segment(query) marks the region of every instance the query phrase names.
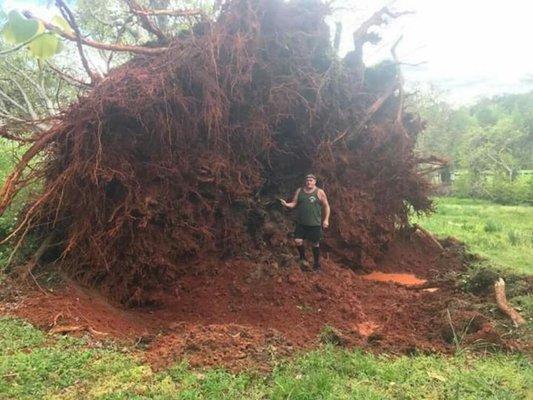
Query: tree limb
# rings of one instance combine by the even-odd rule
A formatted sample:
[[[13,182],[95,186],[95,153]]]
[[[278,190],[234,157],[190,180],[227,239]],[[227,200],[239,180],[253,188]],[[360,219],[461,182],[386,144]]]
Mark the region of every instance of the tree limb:
[[[334,42],[333,46],[336,54],[337,53],[338,53],[340,45],[340,41],[342,32],[342,23],[338,21],[336,22],[335,23],[335,27]]]
[[[80,79],[74,77],[59,69],[49,62],[47,62],[48,67],[53,71],[62,79],[69,83],[79,87],[84,87],[86,88],[91,86],[91,84],[87,82],[85,82]]]
[[[125,0],[129,7],[132,12],[139,17],[142,25],[144,29],[156,35],[160,41],[167,42],[167,37],[163,33],[150,19],[149,14],[141,12],[146,10],[141,6],[134,0]]]
[[[33,107],[33,106],[30,101],[26,92],[22,87],[18,81],[16,79],[10,78],[10,79],[17,87],[19,92],[24,100],[24,101],[26,105],[26,109],[28,113],[32,118],[33,119],[38,119],[38,116]]]
[[[111,44],[103,43],[80,37],[81,43],[93,48],[113,51],[122,52],[128,52],[147,55],[156,55],[164,52],[169,48],[165,47],[160,47],[152,48],[140,46],[124,45]],[[75,42],[78,40],[76,35],[63,30],[57,26],[42,19],[34,15],[29,11],[24,11],[23,14],[27,18],[42,22],[45,28],[56,33],[65,39]]]
[[[174,16],[178,17],[181,16],[186,17],[191,16],[202,15],[204,14],[203,10],[197,9],[162,9],[158,10],[150,9],[137,10],[139,14],[149,15],[156,16]]]
[[[79,28],[75,20],[74,16],[72,12],[64,2],[63,0],[56,0],[56,4],[60,11],[62,15],[75,33],[76,39],[76,45],[84,68],[91,79],[91,83],[94,84],[101,80],[101,76],[93,71],[90,67],[87,59],[85,56],[83,47],[82,42],[82,36]]]
[[[20,160],[6,179],[0,191],[0,215],[2,215],[14,197],[21,188],[19,184],[21,176],[31,160],[46,146],[56,133],[56,130],[50,130],[37,139],[21,158]]]
[[[41,33],[11,48],[1,51],[0,52],[0,56],[2,56],[16,51],[24,47],[30,43],[34,40],[43,35],[43,33]]]
[[[397,87],[397,82],[395,82],[376,100],[375,100],[373,104],[368,108],[360,122],[357,127],[354,131],[350,136],[354,135],[361,131],[366,124],[372,117],[381,107],[386,100],[392,95]]]
[[[364,80],[364,69],[365,69],[363,61],[363,47],[365,43],[369,42],[376,45],[381,39],[377,33],[368,31],[374,26],[380,26],[388,21],[383,17],[388,16],[394,19],[404,15],[413,13],[412,11],[396,12],[390,11],[388,7],[385,6],[376,12],[368,19],[361,24],[358,29],[354,31],[353,36],[354,49],[351,57],[353,57],[352,62],[361,82]]]
[[[395,121],[395,125],[406,138],[410,138],[403,124],[403,116],[404,100],[405,96],[404,91],[404,79],[403,75],[401,71],[400,63],[397,56],[396,49],[398,45],[403,38],[402,34],[394,44],[391,49],[391,53],[394,60],[396,64],[396,68],[398,83],[399,96],[397,113]]]
[[[0,127],[0,137],[2,137],[11,140],[24,143],[30,143],[34,142],[34,139],[30,138],[26,138],[14,135],[8,132],[6,128],[4,127]],[[1,113],[0,116],[2,115]]]
[[[42,84],[37,82],[33,79],[26,73],[25,73],[23,69],[15,67],[12,63],[6,61],[6,63],[14,73],[22,77],[28,82],[33,85],[44,102],[46,106],[49,116],[54,114],[58,111],[54,106],[51,100],[48,96]]]
[[[19,109],[23,112],[26,113],[27,111],[28,110],[24,107],[18,102],[10,96],[0,88],[0,96],[1,96],[10,103],[14,106]]]

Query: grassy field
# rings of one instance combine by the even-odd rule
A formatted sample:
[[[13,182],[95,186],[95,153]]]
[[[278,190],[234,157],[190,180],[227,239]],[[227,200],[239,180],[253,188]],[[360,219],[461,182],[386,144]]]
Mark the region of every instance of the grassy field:
[[[515,272],[529,274],[533,274],[533,206],[503,206],[481,200],[449,198],[437,198],[435,202],[436,206],[436,213],[428,217],[414,218],[420,224],[440,237],[453,236],[468,244],[471,251],[487,258],[493,266]]]
[[[134,348],[123,348],[113,342],[101,343],[85,339],[49,335],[20,320],[0,317],[0,399],[271,399],[533,399],[533,366],[527,356],[504,354],[474,355],[466,349],[459,349],[456,355],[377,356],[360,351],[348,351],[328,346],[303,354],[289,361],[280,361],[272,373],[264,375],[253,372],[234,374],[220,369],[194,370],[188,368],[185,361],[157,373],[142,361],[142,353]],[[452,199],[437,199],[437,213],[430,217],[418,218],[419,223],[441,236],[455,236],[470,245],[472,250],[488,257],[487,264],[517,273],[532,273],[533,256],[531,231],[533,208],[500,206],[480,201]]]
[[[344,351],[329,346],[303,355],[290,362],[279,365],[270,375],[263,376],[252,372],[234,375],[222,370],[192,371],[183,362],[157,374],[141,362],[139,356],[127,350],[115,348],[111,345],[92,349],[84,340],[67,337],[53,338],[21,321],[10,319],[0,319],[0,345],[3,351],[0,360],[0,399],[233,399],[461,399],[526,399],[533,384],[533,369],[524,356],[489,355],[481,359],[470,356],[466,352],[452,357],[420,355],[408,357],[376,356],[356,351]]]

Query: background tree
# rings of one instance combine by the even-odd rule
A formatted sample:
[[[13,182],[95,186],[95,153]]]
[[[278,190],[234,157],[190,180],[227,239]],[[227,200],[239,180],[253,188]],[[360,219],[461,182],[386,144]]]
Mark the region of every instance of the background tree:
[[[533,197],[533,181],[529,171],[533,168],[533,93],[504,95],[483,99],[473,105],[454,108],[443,100],[441,95],[434,90],[417,95],[415,102],[426,124],[426,128],[418,143],[419,152],[435,154],[447,158],[450,162],[450,172],[456,175],[455,194],[480,197],[506,202],[530,202]]]

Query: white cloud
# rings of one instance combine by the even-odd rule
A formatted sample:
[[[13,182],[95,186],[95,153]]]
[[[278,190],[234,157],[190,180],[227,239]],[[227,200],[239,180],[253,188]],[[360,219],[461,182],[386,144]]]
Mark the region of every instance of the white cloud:
[[[433,83],[449,91],[451,96],[457,101],[468,101],[477,96],[507,91],[521,91],[533,89],[533,85],[524,86],[523,77],[533,73],[533,54],[530,41],[533,37],[533,25],[530,21],[533,10],[533,1],[521,0],[399,0],[393,3],[394,10],[412,10],[417,12],[392,21],[390,26],[379,31],[383,33],[383,42],[375,48],[366,48],[366,61],[372,63],[389,56],[390,47],[399,36],[403,34],[403,39],[397,51],[402,61],[413,63],[426,62],[423,66],[407,69],[405,78],[412,83],[416,81]],[[349,14],[345,12],[338,12],[332,20],[342,20],[344,32],[341,51],[347,52],[351,47],[351,32],[365,19],[389,1],[357,0],[358,9]],[[354,2],[347,0],[341,3],[348,6]]]

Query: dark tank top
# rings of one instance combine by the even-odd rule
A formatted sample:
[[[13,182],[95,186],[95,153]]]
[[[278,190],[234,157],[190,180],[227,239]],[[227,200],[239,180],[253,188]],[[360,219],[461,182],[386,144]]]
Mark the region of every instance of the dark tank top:
[[[309,226],[321,226],[322,222],[322,207],[320,199],[318,197],[318,187],[311,193],[306,193],[302,187],[298,195],[297,202],[297,220],[298,224]]]

